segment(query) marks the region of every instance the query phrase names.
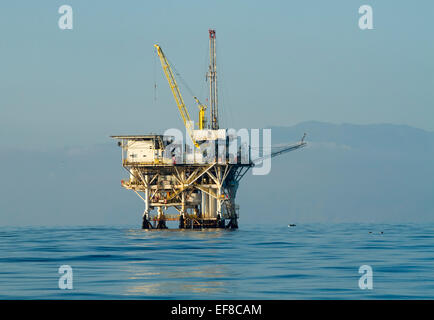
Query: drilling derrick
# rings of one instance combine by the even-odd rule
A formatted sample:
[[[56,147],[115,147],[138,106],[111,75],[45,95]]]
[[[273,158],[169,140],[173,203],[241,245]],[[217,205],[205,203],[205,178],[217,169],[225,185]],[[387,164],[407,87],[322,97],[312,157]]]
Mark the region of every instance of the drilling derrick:
[[[198,128],[196,129],[183,99],[172,68],[159,44],[155,46],[163,71],[189,137],[194,144],[188,145],[172,136],[151,134],[147,135],[121,135],[111,137],[118,140],[118,144],[122,150],[122,164],[130,176],[128,180],[121,180],[122,187],[135,192],[144,203],[144,209],[142,225],[142,229],[167,229],[166,221],[179,221],[179,228],[224,228],[233,229],[238,228],[239,208],[235,201],[239,183],[248,170],[268,157],[273,157],[305,146],[304,138],[298,143],[279,147],[273,152],[260,158],[252,159],[250,149],[245,145],[238,146],[238,138],[231,129],[219,129],[218,113],[215,30],[209,30],[210,63],[207,74],[207,81],[209,81],[209,104],[210,116],[208,122],[205,117],[205,111],[209,108],[194,97],[199,109]],[[166,211],[171,208],[175,209],[173,214]]]
[[[207,76],[209,83],[209,91],[210,113],[211,125],[210,129],[215,130],[219,129],[218,114],[218,108],[217,87],[217,83],[216,60],[216,34],[215,30],[209,29],[209,41],[210,59],[209,70]]]

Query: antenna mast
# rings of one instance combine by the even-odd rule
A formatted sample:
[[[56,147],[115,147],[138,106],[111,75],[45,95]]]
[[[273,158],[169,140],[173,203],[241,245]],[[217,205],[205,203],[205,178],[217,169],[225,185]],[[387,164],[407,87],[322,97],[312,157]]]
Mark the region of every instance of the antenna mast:
[[[210,109],[211,129],[215,130],[219,129],[218,116],[218,108],[217,87],[216,64],[216,49],[215,45],[216,35],[216,31],[212,29],[209,29],[209,37],[210,57],[210,61],[209,70],[207,76],[209,78],[210,88],[210,97],[209,101],[210,105]]]

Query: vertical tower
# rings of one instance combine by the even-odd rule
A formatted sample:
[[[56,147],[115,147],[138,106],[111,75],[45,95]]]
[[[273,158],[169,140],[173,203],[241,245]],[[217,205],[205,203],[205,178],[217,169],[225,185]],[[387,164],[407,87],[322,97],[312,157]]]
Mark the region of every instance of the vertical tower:
[[[209,33],[210,60],[209,69],[207,76],[209,80],[210,90],[210,97],[209,101],[210,107],[210,129],[216,130],[219,129],[218,116],[218,108],[217,87],[216,64],[216,49],[215,45],[216,37],[216,31],[210,28]]]

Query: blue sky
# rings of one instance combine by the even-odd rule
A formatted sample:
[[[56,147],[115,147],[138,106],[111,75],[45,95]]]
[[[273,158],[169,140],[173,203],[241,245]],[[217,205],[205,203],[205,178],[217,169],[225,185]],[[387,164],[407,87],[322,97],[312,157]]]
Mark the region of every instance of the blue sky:
[[[434,3],[429,1],[324,1],[85,1],[3,1],[0,5],[0,125],[1,145],[27,148],[90,144],[107,142],[110,134],[157,132],[172,127],[182,127],[181,120],[153,49],[153,43],[159,43],[193,91],[204,101],[207,93],[205,78],[208,50],[208,27],[217,29],[218,62],[221,120],[224,126],[257,128],[272,125],[289,126],[303,121],[314,120],[336,123],[346,122],[359,124],[378,123],[406,124],[427,130],[434,131],[434,43],[432,39]],[[358,27],[358,7],[370,3],[374,12],[374,30],[361,31]],[[74,29],[61,31],[57,25],[59,15],[57,11],[62,4],[70,4],[74,11]],[[183,93],[193,118],[197,117],[196,107],[184,87]],[[156,101],[153,85],[157,82]]]
[[[109,136],[116,134],[145,134],[183,125],[152,44],[159,43],[196,95],[204,102],[208,93],[205,79],[208,57],[208,28],[217,29],[217,45],[221,126],[239,128],[286,127],[312,120],[333,123],[374,124],[379,123],[402,124],[430,131],[412,135],[412,129],[405,126],[377,131],[375,126],[344,131],[338,126],[315,131],[315,123],[302,124],[279,134],[282,141],[298,139],[306,131],[311,148],[278,158],[273,164],[272,174],[264,177],[248,177],[238,196],[246,222],[251,222],[268,209],[280,223],[299,218],[305,221],[350,221],[361,217],[375,221],[432,220],[432,141],[434,126],[434,60],[433,21],[434,1],[327,1],[119,1],[97,0],[41,1],[4,1],[0,3],[0,149],[4,182],[0,189],[1,224],[51,224],[137,223],[143,209],[141,201],[133,194],[120,188],[119,180],[123,178],[119,150]],[[72,5],[74,16],[74,30],[60,30],[58,8],[64,4]],[[374,30],[358,29],[359,7],[365,4],[373,6]],[[337,131],[351,148],[335,150],[333,134],[322,148],[322,136],[329,134]],[[192,117],[197,120],[197,108],[185,87],[180,86]],[[367,149],[358,149],[357,138],[368,145]],[[369,145],[378,143],[381,147],[370,150]],[[266,191],[259,194],[259,185]],[[22,149],[11,153],[11,148]]]

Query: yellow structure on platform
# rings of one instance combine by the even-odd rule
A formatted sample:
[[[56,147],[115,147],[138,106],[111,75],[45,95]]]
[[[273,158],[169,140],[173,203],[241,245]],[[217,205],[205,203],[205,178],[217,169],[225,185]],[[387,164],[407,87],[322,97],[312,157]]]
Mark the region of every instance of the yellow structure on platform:
[[[158,44],[154,44],[157,51],[163,70],[168,82],[178,108],[185,126],[195,146],[199,149],[199,145],[195,139],[193,133],[194,128],[194,124],[191,119],[183,99],[178,85],[177,84],[174,74],[170,65],[160,46]],[[204,129],[205,125],[205,114],[206,106],[200,103],[198,99],[195,96],[194,98],[198,105],[199,109],[199,126],[198,126],[200,130]]]

